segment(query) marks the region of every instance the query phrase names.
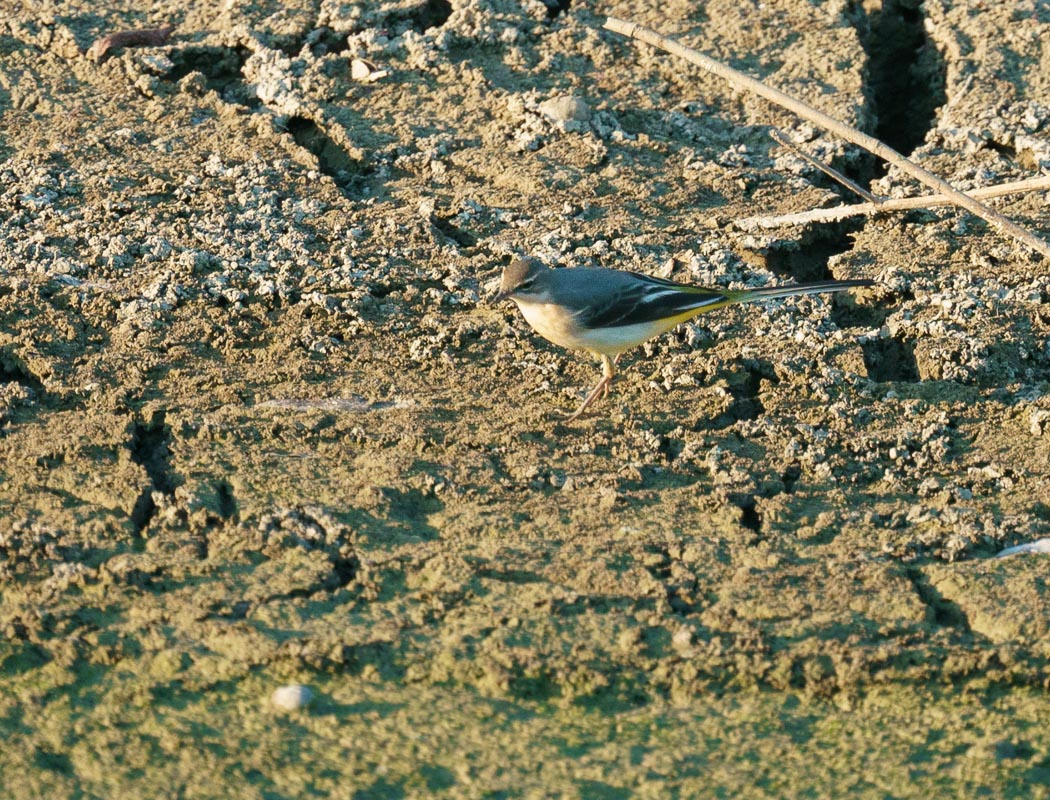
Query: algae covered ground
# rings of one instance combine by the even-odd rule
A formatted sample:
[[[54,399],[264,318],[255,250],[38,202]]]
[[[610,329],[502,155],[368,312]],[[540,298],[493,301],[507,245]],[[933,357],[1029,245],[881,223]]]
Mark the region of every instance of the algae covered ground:
[[[765,231],[738,221],[855,200],[770,135],[772,128],[886,196],[921,193],[917,184],[803,122],[649,47],[601,30],[609,14],[654,27],[884,139],[963,190],[1050,172],[1050,10],[1040,1],[590,3],[493,0],[22,2],[0,13],[0,632],[0,783],[5,797],[1050,797],[1050,565],[1045,554],[997,555],[1050,534],[1050,266],[972,216],[943,208]],[[872,278],[873,288],[719,311],[625,354],[612,396],[575,422],[559,420],[599,378],[596,363],[537,338],[511,305],[488,305],[503,266],[525,253],[564,267],[610,266],[726,289],[825,278]],[[1046,192],[993,200],[995,207],[1046,240],[1050,235]],[[154,42],[89,49],[109,33],[169,26]],[[272,691],[290,683],[310,687],[313,702],[289,712],[273,705]]]

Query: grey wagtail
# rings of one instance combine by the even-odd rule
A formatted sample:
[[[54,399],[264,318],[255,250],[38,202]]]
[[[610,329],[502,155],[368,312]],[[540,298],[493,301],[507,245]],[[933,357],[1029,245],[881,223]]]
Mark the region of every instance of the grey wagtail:
[[[534,258],[520,258],[504,268],[499,292],[491,302],[513,299],[530,326],[546,339],[563,347],[591,352],[601,360],[603,377],[575,412],[566,416],[567,420],[575,419],[599,397],[607,395],[620,354],[700,314],[730,305],[808,294],[840,291],[850,288],[874,285],[872,280],[837,280],[737,291],[696,287],[632,272],[601,268],[551,269]]]

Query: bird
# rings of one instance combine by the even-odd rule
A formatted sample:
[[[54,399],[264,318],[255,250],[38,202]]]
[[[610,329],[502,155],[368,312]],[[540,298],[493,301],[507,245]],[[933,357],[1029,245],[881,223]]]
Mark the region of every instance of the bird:
[[[734,291],[688,285],[635,272],[606,268],[551,268],[536,258],[517,258],[503,269],[499,291],[492,297],[493,304],[509,299],[515,303],[528,324],[544,338],[561,347],[589,352],[599,358],[603,377],[574,412],[565,415],[566,422],[578,418],[595,400],[608,394],[618,360],[622,353],[703,313],[732,305],[800,295],[841,291],[875,284],[869,279],[834,280]]]

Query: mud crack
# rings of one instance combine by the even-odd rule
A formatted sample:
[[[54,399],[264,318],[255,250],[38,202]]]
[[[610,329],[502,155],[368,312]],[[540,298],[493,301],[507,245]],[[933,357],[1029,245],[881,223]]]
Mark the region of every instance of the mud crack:
[[[553,20],[557,18],[563,13],[569,11],[571,4],[571,0],[543,0],[544,5],[547,7],[547,15],[549,20]]]
[[[868,79],[866,93],[876,120],[874,135],[901,153],[908,154],[921,144],[934,123],[938,108],[946,102],[945,87],[946,66],[925,33],[923,15],[917,0],[883,0],[882,8],[857,21],[862,45],[868,57]]]
[[[755,533],[762,533],[763,521],[761,515],[758,511],[756,498],[752,495],[747,493],[731,493],[728,498],[730,503],[740,509],[741,513],[740,524],[745,528]]]
[[[742,364],[743,370],[730,376],[728,383],[728,390],[731,400],[729,405],[711,424],[712,428],[718,430],[733,426],[736,422],[756,419],[766,412],[761,399],[762,382],[765,378],[775,384],[779,382],[772,364],[768,362],[749,359]]]
[[[361,172],[361,165],[337,142],[314,121],[301,115],[296,115],[287,120],[286,127],[296,144],[314,155],[317,159],[320,171],[332,179],[338,188],[345,194],[349,192],[354,176]]]
[[[831,257],[850,251],[853,246],[852,236],[860,227],[860,223],[848,221],[815,226],[799,243],[787,242],[785,246],[771,248],[759,258],[762,266],[779,275],[800,282],[818,281],[835,278],[828,266]]]
[[[934,622],[943,627],[953,628],[965,633],[972,633],[968,617],[962,608],[956,603],[944,597],[930,581],[924,572],[918,567],[910,567],[905,570],[907,576],[914,586],[919,597],[927,606],[931,610]]]
[[[867,341],[862,346],[864,362],[870,379],[879,382],[918,382],[920,378],[915,352],[914,344],[895,337],[887,337]]]
[[[438,28],[444,25],[452,14],[452,6],[449,0],[426,0],[419,8],[414,10],[411,16],[413,27],[417,32],[422,33],[433,28]]]
[[[219,514],[222,519],[227,520],[233,517],[237,512],[237,504],[234,495],[232,486],[229,482],[222,480],[214,484]]]
[[[16,383],[33,392],[38,396],[44,394],[44,387],[42,382],[28,367],[25,363],[7,348],[1,348],[0,353],[0,382],[11,383]]]
[[[245,84],[242,71],[250,52],[246,47],[202,46],[195,45],[174,49],[171,54],[175,67],[163,77],[167,82],[176,83],[192,73],[199,73],[204,79],[203,90],[214,90],[225,102],[253,109],[260,103],[252,90]]]
[[[170,464],[171,453],[170,449],[171,431],[165,420],[165,412],[162,410],[155,413],[149,423],[137,422],[132,425],[129,445],[132,461],[142,466],[146,472],[150,483],[143,488],[134,506],[131,517],[137,535],[141,535],[149,525],[157,510],[154,493],[159,492],[172,497],[176,484],[176,480]]]

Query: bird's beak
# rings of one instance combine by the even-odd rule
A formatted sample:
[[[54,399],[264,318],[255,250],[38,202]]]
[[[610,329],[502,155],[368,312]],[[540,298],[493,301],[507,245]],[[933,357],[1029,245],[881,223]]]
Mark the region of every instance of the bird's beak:
[[[512,293],[508,291],[500,291],[493,295],[489,300],[489,305],[495,305],[509,298]]]

